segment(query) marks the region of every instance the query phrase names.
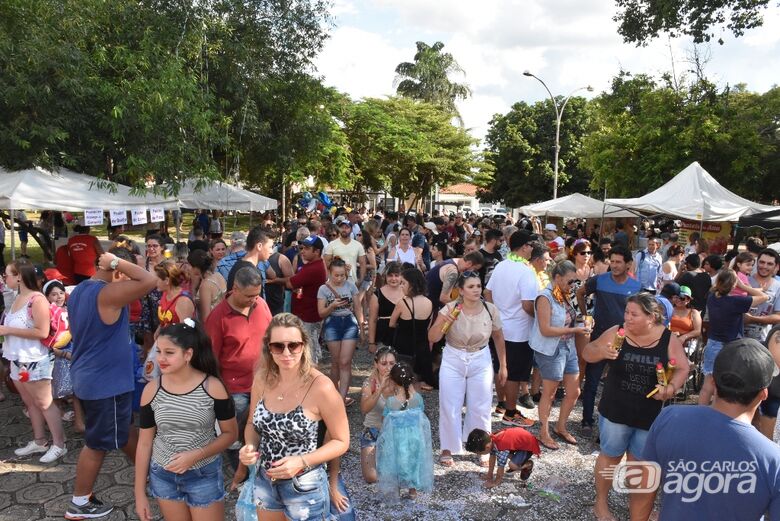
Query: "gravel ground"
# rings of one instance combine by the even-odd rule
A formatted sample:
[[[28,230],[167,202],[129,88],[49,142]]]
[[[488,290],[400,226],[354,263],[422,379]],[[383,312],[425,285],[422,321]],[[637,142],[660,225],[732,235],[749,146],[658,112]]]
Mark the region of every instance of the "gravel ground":
[[[362,430],[362,417],[357,403],[348,409],[351,432],[350,450],[342,459],[342,473],[360,519],[375,520],[491,520],[521,515],[526,520],[592,520],[591,508],[595,495],[593,472],[598,445],[582,438],[579,427],[581,408],[578,404],[571,415],[569,429],[580,442],[577,447],[559,443],[561,450],[553,451],[542,448],[541,458],[534,457],[535,467],[527,488],[520,487],[520,479],[508,475],[500,486],[490,490],[484,489],[478,475],[486,471],[478,466],[474,455],[455,456],[455,466],[448,468],[435,464],[434,492],[427,494],[420,494],[416,500],[401,500],[395,503],[385,503],[380,499],[375,485],[368,485],[362,480],[360,466],[359,437]],[[434,449],[434,461],[438,461],[438,391],[423,393],[426,413],[431,423]],[[370,371],[372,359],[365,349],[356,352],[354,362],[355,376],[351,393],[358,400],[360,385]],[[610,498],[613,513],[620,519],[628,519],[627,497],[612,491]],[[558,499],[538,492],[543,489],[558,490]],[[537,410],[522,409],[525,415],[538,420]],[[494,417],[493,430],[501,429],[498,417]],[[558,402],[551,413],[552,420],[558,416]],[[538,436],[538,424],[529,430]]]

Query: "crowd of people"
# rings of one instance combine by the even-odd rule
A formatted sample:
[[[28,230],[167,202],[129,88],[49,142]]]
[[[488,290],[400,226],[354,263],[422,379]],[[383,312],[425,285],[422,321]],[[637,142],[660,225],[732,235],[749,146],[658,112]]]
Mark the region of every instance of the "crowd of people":
[[[8,383],[21,397],[35,437],[14,452],[21,458],[41,453],[40,462],[53,463],[66,454],[64,418],[85,434],[66,519],[98,519],[113,511],[93,494],[105,453],[121,449],[135,465],[135,502],[139,518],[152,519],[149,497],[156,499],[165,519],[224,519],[224,469],[227,464],[251,514],[262,519],[355,519],[347,485],[340,476],[340,459],[351,443],[346,409],[358,406],[364,417],[359,440],[362,476],[387,498],[411,498],[432,489],[435,460],[445,471],[466,451],[474,453],[488,487],[498,486],[510,471],[527,480],[533,469],[532,456],[590,439],[601,446],[594,470],[596,519],[614,519],[607,500],[619,462],[655,462],[665,469],[661,519],[711,518],[758,519],[764,511],[780,520],[780,448],[772,442],[780,400],[780,279],[780,256],[757,238],[749,239],[745,253],[711,256],[696,233],[682,246],[674,233],[642,226],[642,248],[631,249],[632,236],[620,221],[611,237],[579,219],[562,227],[525,218],[518,220],[338,209],[334,215],[305,215],[278,225],[273,219],[224,239],[223,228],[203,212],[196,215],[188,242],[175,243],[166,233],[148,233],[142,245],[117,232],[107,253],[86,226],[77,226],[55,267],[43,270],[22,259],[8,263],[4,275],[3,357],[8,365]],[[700,464],[708,459],[749,462],[757,483],[749,494],[726,488],[688,502],[689,489],[668,487],[677,462]],[[375,363],[358,396],[351,391],[355,349],[368,349]],[[633,492],[629,501],[632,520],[651,517],[654,494]],[[704,375],[698,406],[667,406],[691,388],[697,370]],[[424,408],[426,394],[439,390],[438,431],[433,433]],[[582,425],[570,430],[569,418],[581,399]],[[522,410],[538,409],[539,436],[527,431],[537,423]],[[560,405],[555,423],[551,417],[556,401]]]

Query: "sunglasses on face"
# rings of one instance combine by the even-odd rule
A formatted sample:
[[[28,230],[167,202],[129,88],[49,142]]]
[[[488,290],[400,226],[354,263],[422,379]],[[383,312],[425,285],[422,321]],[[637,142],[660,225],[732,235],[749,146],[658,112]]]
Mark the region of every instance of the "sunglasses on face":
[[[336,233],[332,233],[327,236],[330,238],[336,238],[340,235]]]
[[[582,251],[578,252],[578,255],[582,255],[583,256],[588,255],[592,255],[592,251]]]
[[[300,353],[305,343],[301,341],[294,341],[292,342],[270,342],[268,346],[271,353],[276,355],[280,355],[284,353],[286,348],[289,352],[289,353],[294,355]]]

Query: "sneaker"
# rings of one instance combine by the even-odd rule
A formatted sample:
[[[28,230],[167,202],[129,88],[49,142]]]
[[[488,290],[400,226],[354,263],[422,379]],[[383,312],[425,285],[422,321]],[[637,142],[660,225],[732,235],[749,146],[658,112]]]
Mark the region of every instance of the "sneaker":
[[[78,506],[71,501],[65,514],[63,518],[74,521],[99,518],[107,516],[113,511],[113,506],[105,505],[93,495],[91,495],[88,502],[84,505]]]
[[[541,399],[541,392],[538,392],[532,395],[532,399],[534,403],[539,403]]]
[[[557,400],[561,400],[566,396],[565,389],[560,387],[556,390],[555,399]]]
[[[504,416],[506,412],[506,410],[505,406],[503,402],[499,402],[496,407],[494,413],[494,415],[499,416]]]
[[[527,393],[521,396],[520,396],[518,400],[518,404],[523,407],[529,409],[534,409],[535,405],[532,398],[530,394]]]
[[[63,456],[67,453],[67,449],[64,447],[57,447],[56,445],[52,444],[48,451],[38,460],[42,463],[51,463],[55,461]]]
[[[28,443],[25,447],[18,448],[14,452],[16,456],[26,456],[31,455],[37,453],[46,453],[49,449],[48,445],[39,445],[33,440]]]
[[[535,424],[535,420],[526,417],[519,411],[515,411],[511,416],[503,416],[501,422],[502,425],[508,426],[529,427]]]

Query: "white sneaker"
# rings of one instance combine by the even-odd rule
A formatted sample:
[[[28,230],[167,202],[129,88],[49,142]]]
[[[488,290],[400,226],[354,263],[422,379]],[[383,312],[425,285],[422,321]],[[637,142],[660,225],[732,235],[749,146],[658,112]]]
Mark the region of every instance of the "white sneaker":
[[[25,447],[18,448],[14,452],[16,456],[26,456],[37,453],[45,453],[48,449],[48,445],[39,445],[33,440],[28,443]]]
[[[67,453],[67,449],[64,447],[60,448],[53,444],[52,444],[48,451],[38,460],[42,463],[51,463],[55,461],[63,456]]]

